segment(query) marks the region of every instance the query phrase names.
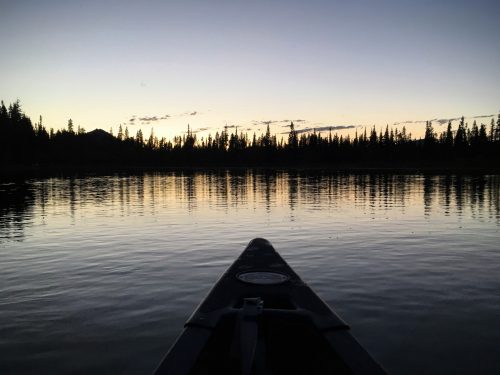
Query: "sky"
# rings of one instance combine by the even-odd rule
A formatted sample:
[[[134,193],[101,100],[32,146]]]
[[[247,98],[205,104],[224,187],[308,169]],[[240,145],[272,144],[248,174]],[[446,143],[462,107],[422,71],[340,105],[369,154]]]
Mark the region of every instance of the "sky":
[[[299,130],[332,127],[344,135],[363,127],[405,127],[416,136],[424,134],[425,120],[432,120],[437,131],[442,130],[448,119],[466,116],[468,122],[488,123],[500,110],[500,0],[464,0],[297,1],[291,0],[213,1],[15,0],[0,0],[0,98],[7,104],[19,99],[26,114],[36,121],[41,114],[45,127],[64,128],[69,118],[88,131],[97,128],[117,130],[120,124],[133,135],[140,128],[147,137],[153,127],[156,135],[170,137],[183,133],[188,125],[202,136],[236,125],[240,131],[261,134],[269,123],[273,133],[287,132],[291,120]]]

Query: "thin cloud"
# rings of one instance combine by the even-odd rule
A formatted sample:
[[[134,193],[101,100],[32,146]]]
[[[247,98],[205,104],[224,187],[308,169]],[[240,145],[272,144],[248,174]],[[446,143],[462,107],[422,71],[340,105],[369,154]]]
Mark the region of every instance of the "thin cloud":
[[[178,117],[189,116],[194,116],[202,114],[199,111],[195,110],[193,111],[187,111],[178,115]]]
[[[262,121],[261,124],[265,125],[269,125],[273,123],[275,123],[278,121],[269,120],[267,121]]]
[[[393,125],[400,125],[409,124],[420,123],[424,123],[427,121],[423,120],[409,120],[405,121],[399,122],[394,122]]]
[[[281,125],[281,127],[286,128],[290,128],[291,126],[291,124],[287,124],[285,125]],[[299,124],[294,124],[294,127],[297,128],[303,126]]]
[[[271,124],[280,122],[281,121],[273,120],[268,120],[264,121],[260,120],[255,120],[251,122],[253,123],[252,124],[257,126],[260,125],[269,125]]]
[[[143,117],[140,117],[139,120],[145,122],[152,122],[157,121],[160,119],[156,116],[147,116]]]
[[[292,122],[295,123],[299,123],[306,122],[306,120],[304,119],[297,119],[293,120],[282,120],[278,122],[284,123],[288,123]]]
[[[393,125],[395,126],[399,125],[412,124],[424,124],[428,122],[428,121],[432,122],[436,122],[440,125],[446,123],[451,120],[452,121],[457,120],[455,119],[440,119],[434,118],[436,119],[426,120],[410,120],[399,122],[394,122]]]
[[[316,132],[329,131],[336,131],[341,130],[352,129],[360,127],[362,125],[334,125],[332,126],[311,127],[309,127],[302,129],[296,130],[297,135],[298,134],[305,133],[316,131]],[[283,132],[280,134],[288,134],[288,132]]]
[[[441,126],[448,123],[449,122],[460,120],[460,118],[459,117],[455,118],[448,118],[436,119],[430,121],[438,123],[439,126]]]
[[[134,115],[128,120],[128,124],[131,125],[135,125],[139,123],[142,125],[146,125],[164,120],[167,120],[171,118],[171,115],[167,114],[163,115],[164,116],[156,115],[148,116],[138,117]]]
[[[282,120],[254,120],[252,121],[252,125],[269,125],[277,123],[291,123],[289,122],[299,123],[306,122],[306,120],[304,119],[297,119],[293,120],[286,119]]]
[[[474,116],[471,118],[490,118],[496,116],[493,114],[489,115],[482,115]]]
[[[190,131],[194,134],[206,131],[211,129],[211,127],[203,127],[201,128],[200,128]]]
[[[394,125],[415,124],[420,124],[420,123],[424,124],[428,121],[435,123],[436,123],[440,126],[444,125],[450,122],[457,121],[461,119],[461,117],[456,117],[454,118],[436,118],[429,120],[411,120],[400,122],[396,122],[392,124]],[[468,119],[490,118],[496,116],[492,114],[493,115],[481,115],[464,117]]]

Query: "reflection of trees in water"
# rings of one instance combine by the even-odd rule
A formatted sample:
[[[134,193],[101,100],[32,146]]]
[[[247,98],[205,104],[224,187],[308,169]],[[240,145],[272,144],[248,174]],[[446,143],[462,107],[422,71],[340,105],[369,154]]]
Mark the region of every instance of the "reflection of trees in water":
[[[496,216],[499,208],[498,197],[498,176],[467,177],[444,175],[422,175],[361,174],[355,175],[300,171],[237,171],[196,172],[183,182],[184,175],[179,171],[168,176],[175,181],[177,195],[181,195],[191,202],[202,200],[207,201],[209,208],[222,208],[226,210],[232,207],[251,204],[264,207],[269,212],[278,205],[285,204],[292,211],[300,207],[313,208],[326,206],[332,208],[345,204],[351,204],[357,207],[365,207],[373,212],[398,208],[404,212],[408,205],[422,205],[426,216],[431,215],[433,209],[441,205],[447,215],[454,209],[460,214],[466,206],[472,215],[483,214],[488,203],[490,215]],[[195,209],[192,203],[186,209]]]
[[[482,217],[486,215],[491,218],[498,218],[498,214],[500,207],[499,197],[500,181],[499,176],[460,176],[446,175],[433,178],[437,181],[437,194],[439,194],[440,200],[439,204],[443,206],[445,215],[450,215],[452,208],[455,208],[459,215],[463,215],[463,210],[468,209],[471,213],[471,217],[476,218]]]
[[[300,171],[267,171],[243,170],[239,171],[188,172],[182,171],[134,175],[94,176],[78,178],[53,178],[0,185],[0,239],[23,239],[25,226],[38,220],[42,221],[52,213],[64,214],[73,220],[79,209],[98,210],[104,214],[117,208],[121,215],[143,214],[145,204],[149,209],[147,214],[155,215],[158,209],[186,210],[190,211],[234,208],[251,206],[255,208],[264,207],[268,213],[276,207],[288,207],[291,212],[300,209],[331,209],[348,204],[373,215],[378,210],[402,209],[403,214],[409,206],[423,206],[425,216],[431,215],[435,209],[447,215],[455,213],[460,216],[466,213],[476,219],[493,218],[500,223],[500,176],[406,175],[361,174],[355,175]]]
[[[270,212],[271,208],[271,204],[276,201],[274,198],[276,195],[276,177],[275,173],[271,172],[267,172],[260,175],[260,185],[264,190],[265,202],[266,212]]]
[[[183,183],[182,185],[184,190],[183,195],[186,199],[187,204],[187,208],[190,212],[196,209],[197,205],[196,204],[196,188],[195,173],[191,171],[186,172],[182,172],[181,176]]]
[[[485,203],[484,196],[485,187],[486,181],[484,176],[478,176],[472,180],[471,185],[471,193],[470,191],[471,200],[472,216],[475,217],[479,215],[483,212]]]
[[[292,171],[287,174],[288,180],[287,182],[288,186],[288,201],[289,203],[290,211],[294,211],[296,205],[298,201],[299,182],[299,178],[300,178],[297,172],[296,171]]]
[[[461,216],[462,208],[463,210],[464,198],[464,193],[463,188],[464,184],[463,177],[461,176],[456,176],[455,179],[453,186],[454,190],[454,193],[452,193],[454,196],[455,202],[455,206],[458,212],[459,216]]]
[[[23,182],[19,183],[0,184],[0,242],[4,239],[19,240],[23,240],[24,236],[24,227],[33,215],[33,211],[35,202],[35,196],[33,187],[30,183]]]
[[[442,193],[444,210],[445,215],[449,215],[450,213],[451,200],[452,190],[452,176],[448,175],[447,175],[442,178],[441,177],[440,185]]]
[[[489,185],[487,190],[488,194],[489,210],[490,208],[489,215],[496,217],[500,223],[500,176],[489,176],[487,185]]]
[[[248,187],[250,183],[250,179],[254,177],[249,175],[251,171],[244,171],[246,172],[228,174],[229,183],[231,195],[231,206],[236,207],[247,204],[248,200]]]
[[[424,212],[426,216],[429,216],[431,212],[432,205],[433,199],[435,196],[435,188],[434,181],[436,177],[435,176],[425,175],[423,179],[423,194]]]

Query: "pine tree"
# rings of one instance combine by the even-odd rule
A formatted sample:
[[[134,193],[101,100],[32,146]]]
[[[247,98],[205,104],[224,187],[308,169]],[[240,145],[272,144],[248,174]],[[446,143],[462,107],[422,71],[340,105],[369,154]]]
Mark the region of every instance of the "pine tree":
[[[293,122],[291,122],[290,127],[290,131],[288,139],[288,147],[292,149],[297,149],[298,145],[298,141],[297,134],[296,130],[295,130]]]
[[[67,129],[68,133],[73,134],[74,134],[74,130],[73,123],[72,119],[70,119],[68,120]]]
[[[451,121],[449,121],[448,124],[446,132],[445,140],[445,144],[447,148],[451,149],[451,148],[453,145],[453,134],[451,126]]]
[[[494,140],[495,142],[499,142],[500,140],[500,114],[499,112],[498,116],[495,129],[494,136]]]
[[[267,148],[271,146],[271,139],[270,126],[268,122],[265,135],[262,142],[263,146]]]
[[[390,145],[389,144],[389,138],[390,138],[388,125],[387,123],[386,128],[383,138],[383,144],[386,146]]]
[[[426,125],[424,140],[424,145],[426,148],[433,147],[436,141],[436,135],[433,128],[432,123],[433,122],[428,121],[427,120]]]
[[[151,130],[150,135],[147,142],[147,146],[149,149],[153,149],[154,147],[154,131],[152,127]]]
[[[142,147],[144,145],[144,141],[143,134],[141,129],[139,129],[136,134],[136,139],[135,139],[137,144]]]
[[[370,137],[370,141],[369,139],[370,145],[372,147],[376,145],[378,140],[377,137],[377,133],[375,127],[376,126],[374,126],[371,132]]]
[[[469,141],[472,147],[477,147],[479,143],[479,128],[477,125],[477,124],[476,120],[474,120],[471,131],[470,132],[470,139]]]
[[[464,117],[462,117],[455,135],[454,144],[456,149],[458,150],[462,150],[465,148],[466,142],[466,137],[465,128]]]
[[[119,127],[117,137],[118,140],[122,141],[123,139],[123,133],[122,126],[120,123]]]
[[[488,139],[486,131],[486,126],[485,124],[481,124],[479,131],[478,142],[479,146],[482,147],[486,145],[488,141]]]

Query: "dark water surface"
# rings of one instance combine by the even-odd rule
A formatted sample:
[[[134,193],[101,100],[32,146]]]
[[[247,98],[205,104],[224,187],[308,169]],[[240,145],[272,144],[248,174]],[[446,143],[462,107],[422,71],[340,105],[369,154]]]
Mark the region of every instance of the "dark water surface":
[[[342,175],[283,172],[262,173],[250,172],[183,173],[179,172],[125,176],[117,175],[74,178],[34,179],[0,186],[0,373],[147,373],[153,370],[181,329],[183,323],[217,279],[253,237],[265,237],[334,310],[352,326],[354,335],[393,374],[500,373],[500,176]]]

